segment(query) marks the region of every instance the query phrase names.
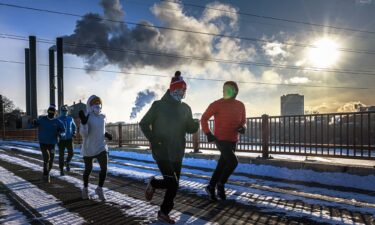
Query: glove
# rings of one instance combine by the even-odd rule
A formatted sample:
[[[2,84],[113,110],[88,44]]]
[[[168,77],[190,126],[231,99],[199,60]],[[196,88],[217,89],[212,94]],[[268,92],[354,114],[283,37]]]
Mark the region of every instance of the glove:
[[[208,143],[216,141],[217,139],[211,132],[208,132],[207,134],[206,132],[207,140]]]
[[[85,111],[81,110],[79,112],[79,117],[81,121],[82,125],[88,124],[87,123],[87,122],[89,118],[89,113],[86,117],[84,112]]]
[[[241,127],[237,128],[237,130],[240,134],[244,134],[246,130],[246,127],[244,126],[239,126]]]
[[[59,135],[60,139],[64,139],[66,135],[65,132],[61,132],[63,133],[59,133]]]
[[[110,142],[113,138],[112,134],[111,134],[107,132],[105,132],[105,136]]]

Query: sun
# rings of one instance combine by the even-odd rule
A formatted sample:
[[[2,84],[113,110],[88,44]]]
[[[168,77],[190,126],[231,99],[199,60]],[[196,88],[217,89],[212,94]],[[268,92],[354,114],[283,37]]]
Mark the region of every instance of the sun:
[[[313,47],[311,47],[308,51],[307,57],[310,64],[314,66],[314,67],[323,68],[328,68],[336,64],[340,57],[339,44],[338,42],[332,39],[328,38],[322,38],[313,42]]]

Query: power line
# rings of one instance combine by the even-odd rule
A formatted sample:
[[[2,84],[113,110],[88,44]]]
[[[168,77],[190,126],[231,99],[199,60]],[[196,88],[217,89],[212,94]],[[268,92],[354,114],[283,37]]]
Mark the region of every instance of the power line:
[[[287,25],[288,24],[274,24],[270,23],[244,19],[244,17],[240,17],[237,19],[250,23],[276,27],[281,28],[279,27],[290,28],[298,29],[300,28],[291,24]],[[149,6],[149,4],[145,3],[140,3],[139,0],[135,1],[136,0],[124,0],[129,4],[141,5],[145,5]],[[367,39],[370,37],[363,34],[362,35],[357,33],[352,32],[350,35],[355,37]],[[324,29],[324,33],[327,34],[342,35],[342,33],[337,32],[330,30],[329,31],[325,30]],[[172,8],[158,5],[160,8],[173,11],[181,11],[178,9]],[[312,32],[316,32],[316,30],[312,28],[307,27],[303,27],[303,29],[310,33]],[[237,14],[239,13],[233,12],[231,13],[235,14]],[[178,4],[180,3],[172,2]],[[320,28],[318,29],[322,29],[324,28]],[[146,2],[148,1],[146,0],[145,0]],[[158,1],[160,0],[155,0]],[[261,27],[264,28],[266,27]]]
[[[246,37],[222,34],[205,32],[201,31],[192,30],[188,30],[180,28],[175,28],[169,27],[159,26],[148,24],[142,24],[140,23],[127,21],[127,22],[98,17],[91,15],[92,19],[108,21],[117,23],[133,25],[151,28],[155,28],[167,30],[171,30],[180,32],[191,33],[202,35],[205,35],[217,37],[234,39],[264,43],[273,44],[276,42],[269,41],[262,39],[250,37]],[[84,16],[72,13],[57,11],[38,8],[23,6],[11,4],[4,3],[0,3],[0,6],[4,6],[23,9],[36,11],[49,13],[68,16],[83,18]],[[373,55],[375,54],[375,50],[354,49],[348,48],[336,48],[337,52],[338,51],[361,54],[368,54]],[[316,48],[318,47],[312,44],[308,44],[293,42],[279,42],[279,44],[290,46],[300,47],[307,48]]]
[[[366,90],[375,89],[375,88],[371,87],[361,87],[335,86],[313,85],[290,84],[282,83],[257,82],[255,81],[236,81],[237,83],[248,84],[266,85],[279,86],[305,87],[308,88],[318,88],[341,89],[362,90]],[[82,70],[86,71],[97,72],[103,72],[107,73],[124,74],[142,76],[153,77],[157,77],[170,78],[170,76],[166,75],[157,74],[139,73],[130,72],[122,71],[109,70],[95,69],[91,69],[79,67],[68,66],[64,66],[64,69]],[[220,82],[224,82],[228,80],[220,79],[201,78],[189,77],[185,77],[186,79],[193,80],[207,81]],[[6,60],[0,59],[1,64],[2,63],[6,63],[19,64],[23,65],[26,63],[19,61]],[[49,67],[49,65],[47,64],[38,64],[38,66]]]
[[[270,68],[283,69],[305,71],[334,73],[354,75],[358,75],[375,76],[375,72],[368,71],[352,70],[347,70],[333,69],[313,67],[304,67],[289,65],[277,64],[273,64],[261,62],[247,61],[242,61],[225,59],[215,58],[208,58],[195,56],[166,53],[158,52],[146,51],[135,49],[117,48],[113,48],[105,46],[92,45],[88,44],[81,44],[72,42],[68,42],[64,41],[64,45],[85,48],[108,51],[128,53],[136,55],[146,55],[159,57],[163,57],[184,59],[200,61],[213,62],[226,64],[230,64],[261,67]],[[5,34],[0,34],[0,38],[6,38],[10,39],[28,41],[27,37],[23,37],[23,39],[18,37],[7,37],[3,35]],[[54,40],[42,39],[37,39],[37,42],[48,44],[55,44]]]
[[[238,12],[227,10],[210,7],[195,4],[178,2],[173,1],[169,0],[159,0],[159,1],[172,3],[175,4],[189,6],[206,9],[220,11],[228,13],[236,14],[265,19],[273,20],[292,23],[304,25],[314,26],[323,28],[327,28],[341,30],[353,32],[366,33],[371,34],[375,34],[375,31],[371,31],[355,29],[354,28],[342,27],[334,26],[319,24],[303,21],[294,20],[290,19],[280,18],[251,13],[238,11]]]

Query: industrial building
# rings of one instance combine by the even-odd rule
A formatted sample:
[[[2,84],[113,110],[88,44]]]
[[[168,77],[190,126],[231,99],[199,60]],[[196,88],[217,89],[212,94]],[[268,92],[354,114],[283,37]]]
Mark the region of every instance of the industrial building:
[[[289,94],[281,96],[281,116],[298,115],[304,115],[304,96],[299,94]]]

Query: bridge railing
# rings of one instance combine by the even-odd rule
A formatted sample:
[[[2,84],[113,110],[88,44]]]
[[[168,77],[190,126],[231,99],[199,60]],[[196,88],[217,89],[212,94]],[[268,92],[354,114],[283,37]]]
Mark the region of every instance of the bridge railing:
[[[247,118],[246,125],[247,126],[245,134],[239,136],[239,141],[237,147],[237,151],[258,153],[267,159],[270,155],[281,154],[307,156],[314,156],[363,159],[375,159],[375,112],[354,112],[352,113],[340,113],[284,116],[271,116],[265,115],[258,117]],[[121,146],[125,145],[132,146],[149,146],[149,143],[143,134],[138,123],[126,124],[107,125],[106,128],[113,136],[113,140],[109,142],[110,145]],[[205,135],[201,129],[195,134],[190,134],[186,135],[186,148],[192,148],[196,151],[200,149],[206,149],[217,150],[215,144],[211,143],[207,143]],[[37,141],[37,129],[25,129],[23,130],[7,130],[5,133],[5,139]],[[79,134],[75,140],[76,143],[82,143]],[[213,131],[213,121],[209,121],[209,126]]]

